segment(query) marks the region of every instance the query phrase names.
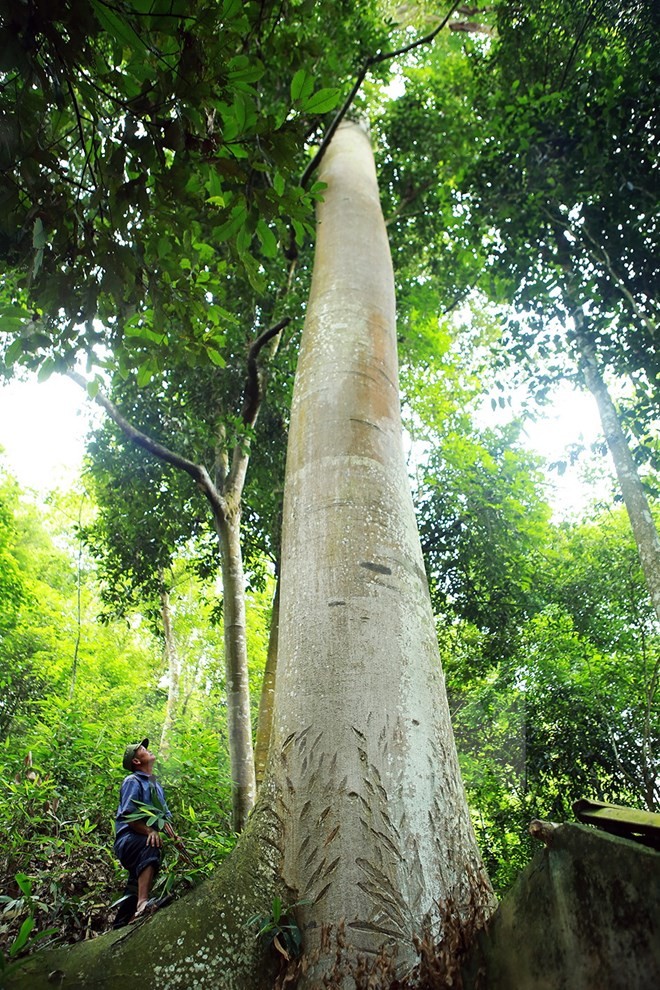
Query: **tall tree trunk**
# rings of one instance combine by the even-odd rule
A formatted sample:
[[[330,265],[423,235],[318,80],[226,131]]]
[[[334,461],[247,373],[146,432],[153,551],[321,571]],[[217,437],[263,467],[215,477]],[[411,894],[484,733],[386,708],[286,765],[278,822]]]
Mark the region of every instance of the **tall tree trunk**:
[[[30,959],[9,977],[8,986],[45,990],[54,971],[72,985],[119,987],[135,982],[225,990],[253,990],[274,985],[247,919],[257,910],[267,915],[273,894],[304,901],[299,910],[308,967],[298,984],[299,990],[318,985],[325,975],[333,986],[355,986],[343,970],[335,971],[336,947],[325,937],[327,926],[344,927],[347,964],[361,955],[372,961],[383,947],[398,951],[396,965],[407,971],[416,959],[413,939],[428,930],[450,958],[457,940],[486,918],[493,905],[492,892],[476,846],[457,761],[427,585],[403,455],[398,394],[392,271],[369,140],[356,124],[341,125],[324,158],[320,179],[328,184],[319,212],[317,254],[292,409],[285,494],[276,708],[268,766],[258,802],[234,852],[208,882],[127,936],[109,936],[107,952],[99,940]]]
[[[660,540],[640,478],[614,404],[599,369],[594,350],[584,333],[582,312],[575,313],[576,328],[575,339],[579,350],[580,364],[588,387],[594,396],[598,405],[602,427],[612,458],[638,551],[646,583],[656,615],[660,621]]]
[[[453,912],[458,925],[468,926],[488,913],[493,896],[475,842],[457,760],[427,584],[403,452],[399,402],[393,275],[369,138],[358,124],[342,124],[324,158],[319,179],[328,184],[319,212],[315,266],[293,397],[285,486],[276,711],[269,772],[279,787],[285,883],[308,903],[301,909],[308,951],[321,951],[322,925],[345,922],[349,954],[374,956],[385,942],[396,948],[402,965],[411,961],[413,936],[426,926],[439,933],[445,913]],[[332,963],[326,956],[318,965],[321,973]]]
[[[176,718],[179,699],[180,675],[180,663],[172,626],[170,599],[169,593],[163,583],[160,596],[161,602],[161,616],[163,625],[164,651],[168,673],[168,693],[165,717],[162,728],[159,749],[159,755],[162,760],[167,758],[169,751],[172,731]],[[164,578],[161,573],[161,583]]]
[[[261,785],[266,768],[273,722],[276,678],[279,622],[279,578],[278,576],[272,606],[270,630],[266,663],[263,677],[260,700],[255,745],[255,768],[257,787]]]
[[[256,783],[252,739],[250,696],[249,689],[245,602],[245,584],[240,537],[240,510],[236,510],[221,519],[216,516],[216,525],[220,542],[223,591],[223,614],[228,733],[232,779],[232,817],[234,830],[241,831],[244,827],[256,797]]]

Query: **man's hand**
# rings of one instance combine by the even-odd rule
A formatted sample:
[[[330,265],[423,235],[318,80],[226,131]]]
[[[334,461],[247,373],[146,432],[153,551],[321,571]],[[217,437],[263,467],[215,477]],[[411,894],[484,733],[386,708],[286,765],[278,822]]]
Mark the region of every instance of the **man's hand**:
[[[148,833],[146,842],[147,846],[162,847],[162,838],[159,832],[155,829],[151,829]]]

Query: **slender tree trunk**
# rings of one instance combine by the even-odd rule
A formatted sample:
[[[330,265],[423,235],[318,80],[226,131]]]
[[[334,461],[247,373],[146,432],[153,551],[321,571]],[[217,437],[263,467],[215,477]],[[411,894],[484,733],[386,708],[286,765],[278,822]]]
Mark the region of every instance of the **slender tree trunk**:
[[[576,329],[575,339],[579,350],[581,367],[587,384],[597,402],[604,434],[610,451],[637,547],[646,583],[656,615],[660,621],[660,540],[640,478],[614,404],[599,369],[593,348],[582,330],[582,312],[575,313]]]
[[[265,773],[270,743],[273,721],[277,663],[279,616],[279,577],[278,577],[272,606],[270,630],[267,657],[263,678],[260,699],[255,748],[255,768],[257,787],[260,787]]]
[[[470,926],[489,912],[493,897],[475,842],[457,760],[428,589],[404,459],[399,403],[393,274],[369,139],[358,124],[341,125],[324,159],[319,179],[328,184],[319,212],[314,272],[294,391],[285,484],[276,711],[269,772],[279,787],[285,883],[307,902],[301,910],[308,952],[321,952],[321,961],[300,986],[309,986],[333,965],[321,946],[323,924],[345,925],[349,957],[376,955],[385,942],[397,951],[402,966],[411,963],[414,937],[426,926],[444,938],[443,917],[453,912],[456,926]]]
[[[240,538],[240,513],[238,509],[222,519],[216,518],[216,525],[221,546],[225,667],[228,731],[232,785],[233,828],[237,831],[243,830],[256,798],[256,783],[252,739],[250,696],[249,691],[245,604],[245,585]]]
[[[77,566],[76,586],[77,592],[76,629],[76,637],[72,663],[71,678],[69,690],[69,699],[73,698],[75,691],[77,677],[79,653],[82,631],[82,604],[81,600],[82,588],[82,539],[80,532],[82,525],[82,512],[84,497],[80,501],[78,517],[78,528],[79,532],[78,543]]]
[[[171,735],[176,719],[180,690],[180,663],[172,626],[170,599],[168,590],[163,586],[161,593],[161,614],[163,626],[164,642],[164,651],[168,673],[168,693],[166,711],[162,729],[159,750],[160,759],[166,759],[170,748]]]

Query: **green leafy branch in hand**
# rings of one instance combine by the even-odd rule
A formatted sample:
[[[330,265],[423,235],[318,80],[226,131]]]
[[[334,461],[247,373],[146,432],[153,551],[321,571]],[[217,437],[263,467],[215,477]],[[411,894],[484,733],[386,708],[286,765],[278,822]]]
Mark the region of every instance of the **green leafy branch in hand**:
[[[270,913],[264,915],[260,914],[255,915],[248,920],[248,926],[259,926],[257,937],[272,945],[276,950],[287,962],[300,956],[302,943],[302,934],[293,914],[295,908],[311,902],[303,900],[285,908],[280,897],[276,895],[272,900]]]
[[[137,807],[137,811],[124,815],[124,818],[128,821],[143,821],[149,828],[154,826],[159,830],[163,830],[168,818],[168,812],[155,794],[153,802],[147,802],[139,801],[134,799],[133,804]]]

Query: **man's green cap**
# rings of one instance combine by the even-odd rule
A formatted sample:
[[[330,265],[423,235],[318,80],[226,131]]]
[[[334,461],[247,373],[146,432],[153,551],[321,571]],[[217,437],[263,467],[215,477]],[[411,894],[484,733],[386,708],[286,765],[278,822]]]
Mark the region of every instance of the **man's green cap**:
[[[139,748],[143,746],[148,749],[149,739],[145,738],[140,742],[130,744],[126,747],[122,763],[124,769],[130,772],[133,770],[132,762]]]

